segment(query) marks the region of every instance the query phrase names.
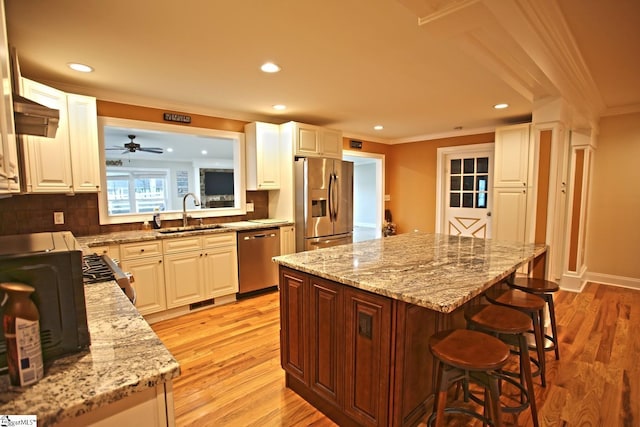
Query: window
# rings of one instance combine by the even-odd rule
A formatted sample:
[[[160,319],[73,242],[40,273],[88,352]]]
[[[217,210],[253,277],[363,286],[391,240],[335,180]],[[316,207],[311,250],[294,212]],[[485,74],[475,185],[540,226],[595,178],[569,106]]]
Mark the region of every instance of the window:
[[[201,196],[199,207],[190,197],[184,208],[195,218],[245,215],[246,211],[246,202],[244,163],[244,133],[238,132],[181,126],[173,124],[140,121],[108,117],[98,117],[99,140],[101,151],[101,182],[104,189],[99,195],[99,206],[100,224],[130,223],[148,221],[151,217],[150,213],[156,208],[163,210],[163,218],[169,220],[182,218],[184,195],[191,193]],[[206,183],[200,175],[201,170],[229,171],[229,178],[233,180],[232,194],[216,195],[206,195],[205,188]],[[131,135],[135,136],[135,143],[140,147],[130,146]]]
[[[166,209],[167,203],[167,192],[169,176],[169,172],[165,170],[141,169],[131,170],[107,167],[107,192],[108,210],[110,215],[121,214],[144,213],[152,212],[157,208],[162,211]]]
[[[480,157],[476,158],[452,159],[450,165],[450,182],[449,207],[478,208],[482,208],[486,209],[488,205],[488,181],[489,161],[488,157]]]

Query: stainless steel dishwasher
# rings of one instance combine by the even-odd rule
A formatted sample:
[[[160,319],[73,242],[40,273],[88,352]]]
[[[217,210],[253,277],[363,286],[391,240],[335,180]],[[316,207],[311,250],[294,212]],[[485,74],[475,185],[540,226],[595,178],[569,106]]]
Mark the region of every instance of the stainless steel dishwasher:
[[[273,287],[278,285],[278,271],[277,264],[272,261],[272,257],[280,255],[280,241],[279,228],[264,229],[248,231],[242,231],[237,233],[238,252],[239,296],[246,296],[261,290]]]

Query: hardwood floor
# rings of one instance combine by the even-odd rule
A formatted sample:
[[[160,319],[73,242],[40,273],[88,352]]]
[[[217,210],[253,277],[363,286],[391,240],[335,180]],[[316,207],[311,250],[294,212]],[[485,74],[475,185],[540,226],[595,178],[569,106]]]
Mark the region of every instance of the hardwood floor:
[[[284,377],[279,358],[279,320],[278,293],[274,292],[220,307],[216,307],[151,325],[180,363],[182,374],[174,383],[176,426],[331,426],[336,425],[284,385]],[[539,380],[535,378],[540,426],[640,426],[640,334],[636,331],[640,323],[640,291],[595,284],[589,284],[581,294],[559,291],[555,299],[560,340],[561,361],[555,361],[551,352],[547,354],[547,388],[539,387]],[[504,423],[525,426],[533,425],[526,410],[516,421],[509,415],[504,416]],[[453,418],[448,425],[468,425],[463,421]]]

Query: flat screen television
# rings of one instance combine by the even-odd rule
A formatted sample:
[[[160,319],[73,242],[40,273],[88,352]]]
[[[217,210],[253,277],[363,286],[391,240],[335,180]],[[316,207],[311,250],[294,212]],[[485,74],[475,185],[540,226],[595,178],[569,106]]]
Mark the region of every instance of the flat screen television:
[[[204,175],[204,181],[205,195],[234,195],[234,176],[233,172],[211,171],[206,171]]]

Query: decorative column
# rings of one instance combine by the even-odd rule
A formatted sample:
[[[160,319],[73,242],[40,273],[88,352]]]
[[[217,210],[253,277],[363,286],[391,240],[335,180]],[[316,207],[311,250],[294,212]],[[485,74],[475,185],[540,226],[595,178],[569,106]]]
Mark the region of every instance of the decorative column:
[[[592,160],[596,145],[595,134],[592,130],[586,131],[573,130],[570,137],[570,161],[569,182],[567,202],[567,223],[565,231],[565,261],[561,287],[570,290],[580,291],[586,283],[585,275],[587,268],[585,261],[585,237],[590,190]]]

